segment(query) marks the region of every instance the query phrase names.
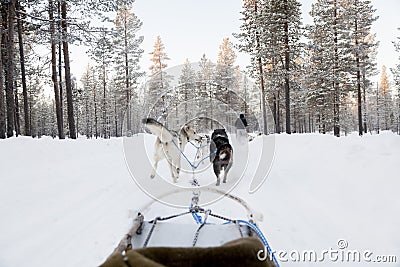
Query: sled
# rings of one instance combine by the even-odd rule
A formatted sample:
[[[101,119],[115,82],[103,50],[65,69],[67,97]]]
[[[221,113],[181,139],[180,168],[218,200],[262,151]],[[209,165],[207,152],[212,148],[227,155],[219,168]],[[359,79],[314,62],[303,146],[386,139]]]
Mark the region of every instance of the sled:
[[[216,213],[211,209],[205,209],[197,205],[198,196],[194,195],[190,207],[185,211],[177,214],[158,216],[150,220],[146,220],[144,212],[140,211],[134,220],[132,226],[106,261],[101,267],[130,266],[260,266],[279,267],[279,265],[264,235],[258,227],[256,221],[262,219],[259,214],[255,213],[243,199],[214,188],[205,188],[207,191],[224,196],[223,200],[230,199],[243,207],[247,214],[245,219],[234,219]],[[147,204],[142,210],[150,210],[156,199]],[[179,192],[175,191],[161,196],[161,198]]]

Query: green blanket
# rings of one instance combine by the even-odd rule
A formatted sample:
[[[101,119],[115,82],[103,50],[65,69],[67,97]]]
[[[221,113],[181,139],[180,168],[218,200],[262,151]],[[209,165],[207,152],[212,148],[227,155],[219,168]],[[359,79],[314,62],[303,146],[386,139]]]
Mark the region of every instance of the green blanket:
[[[235,240],[227,243],[219,247],[199,248],[201,247],[187,248],[161,247],[151,247],[132,250],[128,251],[125,256],[118,254],[114,255],[107,260],[101,267],[132,267],[136,266],[141,267],[160,267],[164,266],[181,267],[208,266],[238,266],[254,267],[258,266],[269,267],[276,266],[268,257],[265,261],[260,261],[257,257],[257,253],[264,248],[262,243],[256,238],[249,237]]]

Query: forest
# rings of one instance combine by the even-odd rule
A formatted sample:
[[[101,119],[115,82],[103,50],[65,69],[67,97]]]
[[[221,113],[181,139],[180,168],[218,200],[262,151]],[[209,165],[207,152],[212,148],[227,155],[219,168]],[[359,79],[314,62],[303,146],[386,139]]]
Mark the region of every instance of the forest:
[[[135,0],[100,1],[54,0],[2,0],[1,5],[0,27],[2,31],[0,58],[0,139],[16,136],[50,136],[61,139],[78,137],[99,138],[119,137],[141,131],[140,120],[147,115],[161,120],[181,116],[186,121],[191,118],[213,118],[224,114],[222,121],[230,122],[241,112],[250,118],[250,130],[266,134],[277,133],[329,133],[339,136],[355,131],[360,135],[388,130],[400,134],[400,63],[394,68],[377,69],[377,50],[379,43],[371,29],[374,22],[379,19],[370,0],[314,0],[311,11],[312,23],[305,26],[302,21],[301,0],[242,0],[241,25],[231,36],[222,36],[216,63],[204,55],[195,63],[185,60],[174,78],[168,70],[168,58],[161,36],[156,38],[151,56],[151,67],[143,70],[140,64],[144,53],[142,46],[144,36],[138,34],[144,22],[134,13]],[[91,61],[78,82],[70,63],[71,46],[85,47]],[[236,52],[246,52],[251,58],[250,65],[243,69],[235,64]],[[400,40],[393,35],[393,44],[400,56]],[[212,120],[200,126],[204,132],[213,128]],[[372,81],[378,74],[381,80],[377,83]]]

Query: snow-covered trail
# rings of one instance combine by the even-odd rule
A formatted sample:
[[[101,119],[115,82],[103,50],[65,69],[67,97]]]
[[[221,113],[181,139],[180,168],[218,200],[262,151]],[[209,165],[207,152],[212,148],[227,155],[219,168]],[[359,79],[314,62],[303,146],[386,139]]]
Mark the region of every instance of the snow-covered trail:
[[[1,153],[2,174],[0,192],[1,229],[0,242],[0,266],[18,266],[28,262],[32,266],[94,266],[99,264],[110,251],[116,240],[121,238],[129,225],[127,206],[131,208],[135,205],[136,186],[130,178],[124,162],[121,140],[87,140],[81,139],[75,142],[70,140],[60,141],[47,138],[36,140],[25,138],[19,138],[6,141],[0,144],[1,150],[11,152],[7,159],[5,153]]]
[[[0,267],[9,267],[27,264],[31,266],[96,266],[103,262],[126,232],[131,223],[130,212],[139,208],[150,199],[138,187],[131,177],[124,160],[122,139],[62,141],[45,138],[38,140],[27,138],[14,138],[0,142]],[[400,223],[400,200],[398,196],[399,181],[398,174],[400,159],[400,137],[393,134],[385,133],[379,136],[351,136],[337,139],[331,136],[313,135],[280,135],[275,137],[276,147],[274,164],[266,181],[258,191],[251,195],[247,193],[252,173],[259,161],[253,160],[260,152],[260,137],[250,143],[248,168],[242,181],[233,192],[243,198],[264,215],[261,227],[275,250],[314,250],[320,252],[331,247],[336,248],[338,239],[345,239],[351,249],[369,250],[382,255],[397,255],[400,262],[400,233],[397,228]],[[215,206],[216,212],[234,216],[238,206],[218,202]],[[165,161],[160,164],[160,173],[169,174]],[[165,214],[168,210],[159,204],[159,210],[153,212]],[[235,161],[241,160],[238,152],[234,157]],[[300,266],[312,266],[316,263],[304,263]],[[297,265],[289,261],[281,265]],[[140,160],[143,155],[132,153]],[[383,266],[370,262],[368,266]],[[325,267],[330,261],[321,263]],[[151,143],[154,137],[147,137]],[[184,184],[184,176],[180,182]]]

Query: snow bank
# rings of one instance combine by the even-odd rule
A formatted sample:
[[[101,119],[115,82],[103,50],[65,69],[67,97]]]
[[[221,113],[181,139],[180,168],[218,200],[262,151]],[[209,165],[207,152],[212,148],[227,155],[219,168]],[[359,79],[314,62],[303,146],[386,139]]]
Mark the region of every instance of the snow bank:
[[[359,137],[355,135],[341,138],[314,134],[300,135],[275,135],[275,159],[267,179],[255,194],[248,194],[250,181],[258,162],[257,158],[260,153],[260,142],[272,137],[258,137],[249,144],[248,167],[242,180],[233,192],[248,201],[253,207],[265,216],[261,226],[275,251],[314,250],[318,253],[329,248],[337,248],[338,239],[346,240],[349,249],[372,251],[376,255],[396,255],[400,262],[400,233],[398,229],[400,222],[400,200],[398,193],[400,182],[398,178],[400,159],[400,137],[389,132],[379,135]],[[131,177],[124,160],[122,139],[62,141],[50,139],[14,138],[0,142],[1,185],[0,190],[0,267],[9,267],[27,264],[31,266],[96,266],[103,262],[126,232],[131,222],[130,213],[144,205],[150,198],[141,191]],[[215,204],[213,210],[221,215],[240,216],[236,206],[222,201]],[[160,205],[150,214],[167,215],[168,209]],[[312,266],[316,263],[294,263],[290,261],[281,266],[291,265]],[[168,172],[165,163],[160,163],[160,171]],[[234,157],[235,162],[242,160],[239,152]],[[329,265],[329,261],[320,264],[324,266]],[[143,155],[135,155],[140,159]]]

